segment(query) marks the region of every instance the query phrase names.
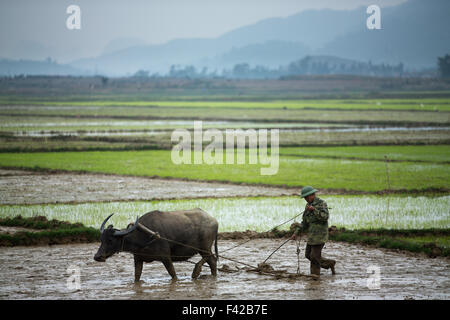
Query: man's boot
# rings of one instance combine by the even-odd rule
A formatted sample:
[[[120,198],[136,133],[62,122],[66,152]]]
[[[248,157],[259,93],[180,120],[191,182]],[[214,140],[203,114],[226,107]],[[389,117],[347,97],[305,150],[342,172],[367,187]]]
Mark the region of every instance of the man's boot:
[[[336,274],[335,269],[335,267],[336,261],[332,261],[331,266],[330,264],[330,268],[333,276],[334,275]]]
[[[313,280],[318,280],[320,277],[320,265],[319,267],[315,265],[313,264],[315,263],[311,263],[310,270],[311,276]]]

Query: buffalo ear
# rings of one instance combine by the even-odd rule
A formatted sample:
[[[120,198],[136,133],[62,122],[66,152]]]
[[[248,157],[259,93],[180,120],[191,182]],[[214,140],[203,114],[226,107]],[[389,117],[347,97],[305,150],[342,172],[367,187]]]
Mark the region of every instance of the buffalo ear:
[[[113,229],[113,225],[110,225],[106,228],[109,229]]]

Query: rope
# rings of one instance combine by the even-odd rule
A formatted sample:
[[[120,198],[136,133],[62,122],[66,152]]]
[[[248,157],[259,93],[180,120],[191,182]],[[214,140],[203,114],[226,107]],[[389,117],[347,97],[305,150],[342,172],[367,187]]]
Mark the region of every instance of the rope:
[[[266,231],[264,232],[269,232],[295,219],[304,213],[302,212],[295,216],[277,225]],[[242,245],[249,242],[250,241],[254,239],[248,239],[248,240],[229,248],[222,251],[222,252],[226,252]],[[318,207],[315,208],[324,208],[331,209],[333,208],[320,206]]]
[[[283,225],[295,219],[302,214],[304,213],[302,212],[293,217],[288,220],[285,221],[266,231],[264,232],[269,232],[274,229],[278,228],[278,227]],[[245,241],[230,248],[224,250],[221,252],[225,252],[231,250],[244,244],[249,242],[250,241],[254,239],[249,239]]]
[[[208,255],[213,255],[215,254],[208,252],[210,251],[200,249],[195,247],[175,240],[169,239],[159,235],[159,239],[160,239],[180,245],[194,249],[198,251],[209,253]],[[223,259],[227,260],[232,261],[239,264],[244,265],[253,269],[257,269],[257,267],[241,261],[218,254],[217,256]],[[290,238],[285,241],[274,251],[270,254],[268,258],[265,259],[263,263],[264,263],[279,249],[290,240]],[[196,263],[188,260],[187,261],[191,263]],[[151,255],[141,254],[147,256],[153,256]],[[186,256],[176,256],[179,257],[188,257]],[[173,257],[175,256],[170,256]]]
[[[210,253],[206,250],[203,250],[186,244],[170,239],[160,236],[161,239],[187,247],[200,251],[202,251],[208,253]],[[247,266],[253,268],[255,267],[251,265],[228,257],[223,256],[219,254],[216,256],[230,261],[232,261]],[[215,255],[212,253],[208,254],[211,255]]]
[[[258,267],[249,264],[235,259],[223,256],[218,254],[217,257],[237,263],[252,268],[247,271],[256,271],[261,274],[264,274],[274,276],[279,276],[276,271],[266,271],[258,270]],[[158,238],[163,240],[187,247],[194,249],[198,251],[209,252],[184,243],[178,242],[178,241],[166,238],[158,234]],[[300,252],[299,245],[299,241],[297,241],[297,253],[298,261],[297,276],[301,276],[310,277],[307,275],[302,275],[299,271],[299,266],[300,262],[299,253]],[[290,240],[290,238],[285,241],[265,259],[263,263],[264,263],[277,251]],[[194,264],[198,264],[194,262],[189,260],[188,260],[185,261]],[[153,239],[150,243],[156,240],[158,239]],[[153,256],[151,255],[141,254],[147,256]],[[179,257],[188,257],[186,256],[176,256]],[[208,255],[214,255],[212,252]],[[289,221],[293,219],[287,220]],[[172,255],[169,257],[173,257]]]
[[[207,256],[215,255],[209,251],[197,248],[193,246],[170,239],[164,237],[152,232],[152,235],[156,235],[157,238],[183,246],[191,248],[197,251],[201,251],[209,254]],[[218,254],[216,258],[220,258],[238,263],[255,269],[255,267],[247,263],[243,262]],[[266,232],[268,232],[295,219],[303,213],[303,212],[277,225]],[[269,258],[290,240],[290,238],[285,241],[266,258],[263,263],[265,263]],[[229,251],[246,243],[254,239],[249,239],[241,243],[230,248],[226,249],[223,252]],[[297,274],[299,274],[299,254],[300,250],[297,242],[297,249],[298,263]],[[142,228],[145,232],[151,231],[146,228]],[[141,254],[146,256],[150,256],[152,255]],[[188,260],[187,261],[191,263],[196,263]],[[178,256],[181,257],[186,257],[184,256]],[[156,240],[155,238],[152,242]],[[170,256],[173,257],[175,256]]]
[[[285,241],[276,249],[263,261],[263,263],[267,263],[265,262],[277,251],[284,245],[289,241],[292,239],[289,238]]]
[[[215,254],[209,252],[209,251],[197,248],[193,246],[174,240],[166,238],[162,236],[158,235],[158,238],[166,241],[170,242],[187,247],[194,249],[194,250],[203,252],[208,253],[208,256],[213,255]],[[223,259],[231,261],[253,268],[255,268],[255,267],[251,265],[244,262],[239,261],[235,259],[223,256],[218,254],[217,257],[219,257]],[[170,257],[189,257],[187,256],[175,256],[171,255]],[[141,255],[148,256],[153,256],[151,255],[146,255],[145,253]],[[192,263],[196,263],[195,262],[189,261],[188,259],[188,262]]]

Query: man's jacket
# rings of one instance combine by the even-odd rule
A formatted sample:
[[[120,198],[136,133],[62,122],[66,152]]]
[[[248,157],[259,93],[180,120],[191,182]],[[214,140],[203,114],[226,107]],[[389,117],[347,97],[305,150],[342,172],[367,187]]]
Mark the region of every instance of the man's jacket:
[[[324,244],[328,239],[328,222],[329,214],[327,205],[325,201],[317,197],[316,197],[310,205],[315,208],[312,212],[307,210],[308,203],[305,207],[303,214],[302,222],[296,231],[296,234],[302,233],[306,232],[308,235],[307,244],[311,245]]]

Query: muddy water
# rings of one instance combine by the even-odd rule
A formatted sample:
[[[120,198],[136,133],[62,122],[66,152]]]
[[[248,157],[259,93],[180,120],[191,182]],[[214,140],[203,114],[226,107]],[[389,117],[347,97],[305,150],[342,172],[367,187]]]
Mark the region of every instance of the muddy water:
[[[316,281],[305,278],[299,278],[295,280],[277,280],[271,277],[242,271],[235,273],[226,273],[220,272],[217,278],[210,277],[208,267],[204,266],[201,277],[197,280],[191,280],[190,275],[194,265],[185,262],[174,264],[180,281],[172,282],[163,265],[157,262],[144,265],[143,284],[133,284],[133,260],[131,254],[121,253],[110,258],[104,263],[99,263],[92,260],[99,244],[68,245],[47,247],[28,247],[0,248],[0,299],[412,299],[450,299],[450,271],[448,260],[443,258],[431,259],[421,256],[394,252],[340,243],[328,243],[323,251],[325,255],[338,261],[336,266],[338,275],[332,276],[328,270],[324,270],[321,279]],[[250,242],[237,249],[224,253],[224,255],[255,265],[265,259],[269,253],[279,245],[282,240],[266,239],[259,239]],[[297,262],[294,243],[288,243],[268,261],[275,269],[285,269],[290,272],[296,272]],[[369,276],[366,269],[371,266],[380,267],[380,289],[368,289],[367,284]],[[67,269],[74,266],[79,268],[81,289],[67,287],[67,282],[71,283]],[[237,241],[219,241],[219,251],[235,245]],[[309,266],[302,256],[300,268],[301,272],[308,272]],[[236,263],[221,259],[219,266],[226,264],[234,270]],[[192,259],[198,261],[198,257]]]
[[[296,127],[291,124],[287,124],[288,128],[283,128],[283,126],[272,124],[263,124],[265,123],[243,126],[230,125],[227,127],[244,129],[253,128],[278,128],[282,132],[357,132],[379,132],[416,131],[446,131],[450,130],[450,127],[436,126],[438,127],[386,127],[364,126],[351,126],[351,125],[340,127],[336,126],[328,128],[321,124],[316,127]],[[149,136],[165,134],[171,134],[172,130],[159,129],[158,131],[148,131],[152,129],[150,126],[148,129],[142,130],[137,129],[133,130],[129,130],[125,129],[117,131],[107,129],[103,130],[86,130],[85,132],[73,131],[59,131],[53,130],[49,131],[44,130],[16,131],[12,133],[14,136],[21,137],[46,137],[69,136]],[[216,126],[215,127],[221,128],[225,126]],[[190,124],[192,127],[192,122]]]

